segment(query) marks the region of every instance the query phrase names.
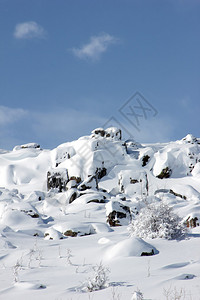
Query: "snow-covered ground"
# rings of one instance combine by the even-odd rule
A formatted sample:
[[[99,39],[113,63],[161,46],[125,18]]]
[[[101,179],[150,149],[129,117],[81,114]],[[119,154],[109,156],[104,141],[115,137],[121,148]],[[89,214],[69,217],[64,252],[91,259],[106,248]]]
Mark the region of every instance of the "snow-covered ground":
[[[87,299],[98,300],[169,299],[200,300],[200,139],[188,135],[181,140],[169,143],[141,145],[132,140],[124,141],[121,137],[121,131],[115,128],[99,129],[93,131],[90,136],[82,137],[76,141],[65,143],[52,150],[44,150],[36,143],[17,146],[11,151],[0,150],[0,299],[60,299],[74,300]],[[140,226],[130,234],[130,222],[133,226],[145,207],[157,206],[161,203],[169,206],[174,214],[179,216],[182,228],[188,226],[185,237],[169,239],[162,237],[152,238],[144,235]],[[144,221],[149,217],[144,215]],[[133,232],[139,232],[136,237]]]

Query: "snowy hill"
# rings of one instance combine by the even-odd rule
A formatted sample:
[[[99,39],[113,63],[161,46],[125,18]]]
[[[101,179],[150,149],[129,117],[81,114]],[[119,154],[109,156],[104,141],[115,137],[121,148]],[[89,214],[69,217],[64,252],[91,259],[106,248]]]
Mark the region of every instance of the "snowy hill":
[[[26,299],[121,299],[125,300],[142,299],[200,299],[200,184],[200,139],[189,134],[183,139],[171,143],[142,145],[133,140],[123,140],[123,132],[119,129],[112,127],[107,129],[97,128],[88,136],[82,137],[75,141],[65,143],[52,150],[44,150],[36,142],[14,147],[13,151],[0,150],[0,266],[0,299]]]

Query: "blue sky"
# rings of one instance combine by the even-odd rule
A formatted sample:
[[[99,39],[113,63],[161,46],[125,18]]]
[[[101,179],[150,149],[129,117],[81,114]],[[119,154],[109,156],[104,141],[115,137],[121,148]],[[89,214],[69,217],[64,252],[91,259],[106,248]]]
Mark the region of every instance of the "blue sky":
[[[17,143],[38,142],[45,148],[52,148],[61,143],[89,134],[92,129],[106,126],[111,118],[114,125],[120,124],[137,140],[144,142],[166,141],[180,139],[189,133],[199,136],[200,90],[200,0],[150,0],[146,1],[124,0],[78,0],[74,1],[64,0],[0,0],[0,148],[12,149]],[[138,91],[146,101],[146,116],[136,108],[138,103],[136,98],[126,103]],[[120,109],[127,103],[127,109],[134,108],[134,112],[139,115],[139,124],[136,128],[131,120],[131,112],[123,115]],[[153,113],[152,106],[157,113]]]

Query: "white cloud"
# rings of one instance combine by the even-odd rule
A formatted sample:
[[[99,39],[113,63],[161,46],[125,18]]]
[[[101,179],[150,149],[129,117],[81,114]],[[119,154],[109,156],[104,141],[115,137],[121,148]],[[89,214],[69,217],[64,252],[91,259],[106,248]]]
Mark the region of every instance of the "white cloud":
[[[94,60],[99,59],[102,53],[106,52],[107,49],[111,44],[116,43],[117,39],[114,37],[106,33],[103,33],[103,34],[96,36],[92,36],[90,39],[89,43],[86,44],[79,48],[73,48],[72,50],[75,56],[76,56],[81,59],[85,59],[86,58]]]
[[[151,143],[168,142],[172,140],[173,139],[174,131],[178,124],[177,124],[176,120],[175,120],[169,116],[162,116],[162,118],[158,116],[154,117],[156,118],[150,118],[146,120],[141,118],[140,122],[139,131],[132,126],[123,124],[126,129],[130,132],[134,140],[135,140],[141,143]]]
[[[4,106],[0,106],[0,126],[2,126],[13,123],[21,119],[27,115],[27,111],[23,109],[19,108],[11,108]]]
[[[32,112],[32,127],[36,135],[47,138],[52,137],[52,134],[56,139],[56,137],[65,138],[63,137],[70,138],[77,138],[84,134],[89,134],[93,130],[95,126],[98,127],[104,123],[105,119],[93,113],[81,110],[81,111],[73,109],[63,109],[63,111],[59,111],[59,110],[51,112]]]
[[[40,38],[44,38],[46,34],[45,30],[40,25],[33,21],[29,21],[29,22],[20,23],[16,25],[14,33],[14,37],[17,39],[23,39]]]

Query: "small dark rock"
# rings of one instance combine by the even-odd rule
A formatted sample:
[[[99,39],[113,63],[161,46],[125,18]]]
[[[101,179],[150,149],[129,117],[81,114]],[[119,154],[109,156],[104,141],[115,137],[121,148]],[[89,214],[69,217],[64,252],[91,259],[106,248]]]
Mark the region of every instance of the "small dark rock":
[[[130,178],[130,183],[133,184],[138,183],[138,181],[139,180],[135,179]]]
[[[161,172],[157,177],[157,178],[161,179],[165,178],[169,178],[171,175],[172,171],[169,167],[165,167],[167,168],[164,168]]]
[[[142,251],[141,256],[151,256],[155,254],[153,248],[151,252],[143,252]]]
[[[64,232],[64,235],[67,236],[76,237],[78,233],[79,232],[75,232],[71,230],[66,230],[68,231]]]
[[[150,156],[148,155],[144,155],[142,159],[142,163],[143,161],[142,165],[143,167],[146,166],[150,158]]]

